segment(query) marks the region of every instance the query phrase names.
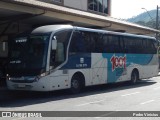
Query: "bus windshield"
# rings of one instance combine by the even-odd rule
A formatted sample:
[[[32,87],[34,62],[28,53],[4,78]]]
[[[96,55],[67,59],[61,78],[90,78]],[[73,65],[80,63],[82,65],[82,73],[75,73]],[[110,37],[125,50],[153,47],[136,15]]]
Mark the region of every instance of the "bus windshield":
[[[17,38],[12,42],[11,47],[10,58],[10,62],[8,68],[11,73],[14,72],[14,75],[17,73],[18,74],[22,74],[31,75],[38,74],[44,71],[46,64],[47,55],[49,39],[50,35],[48,35],[44,34],[46,35],[30,35],[29,37],[25,37]],[[15,70],[16,72],[15,74]]]

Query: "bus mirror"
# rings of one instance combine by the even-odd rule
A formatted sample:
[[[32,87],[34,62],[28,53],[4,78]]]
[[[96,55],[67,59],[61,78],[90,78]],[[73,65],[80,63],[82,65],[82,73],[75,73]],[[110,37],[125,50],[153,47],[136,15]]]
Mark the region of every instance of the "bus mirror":
[[[52,50],[56,50],[57,46],[57,40],[55,35],[52,40]]]

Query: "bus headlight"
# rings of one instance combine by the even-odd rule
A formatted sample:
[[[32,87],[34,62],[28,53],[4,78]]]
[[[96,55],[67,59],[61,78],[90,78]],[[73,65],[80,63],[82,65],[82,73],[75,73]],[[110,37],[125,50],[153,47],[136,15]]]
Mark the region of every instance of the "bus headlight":
[[[43,77],[47,75],[46,73],[42,73],[41,75],[40,73],[40,77]]]
[[[43,72],[45,73],[42,73],[35,78],[35,81],[39,81],[42,77],[44,77],[50,73],[46,72]]]
[[[45,73],[41,73],[40,76],[40,77],[44,77],[48,75],[50,73],[48,72],[43,72]]]

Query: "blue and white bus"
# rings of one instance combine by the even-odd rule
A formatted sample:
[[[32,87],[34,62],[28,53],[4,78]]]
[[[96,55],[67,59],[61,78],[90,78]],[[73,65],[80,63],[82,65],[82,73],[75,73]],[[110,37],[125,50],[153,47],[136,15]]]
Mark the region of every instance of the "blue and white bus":
[[[12,42],[10,56],[10,60],[8,65],[7,74],[7,85],[10,90],[18,90],[41,91],[51,91],[65,89],[69,89],[75,93],[79,92],[83,87],[88,86],[129,81],[132,83],[136,83],[140,79],[150,78],[158,75],[158,58],[156,46],[155,47],[156,40],[155,38],[147,36],[124,33],[93,29],[88,28],[76,27],[69,25],[49,25],[45,26],[39,27],[32,31],[27,37],[15,38]]]

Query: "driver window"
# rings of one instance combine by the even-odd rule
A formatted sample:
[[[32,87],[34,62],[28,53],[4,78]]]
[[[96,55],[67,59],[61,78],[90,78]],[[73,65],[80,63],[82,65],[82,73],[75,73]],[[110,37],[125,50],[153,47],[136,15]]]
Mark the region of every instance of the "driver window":
[[[66,30],[62,31],[55,33],[53,37],[55,37],[57,41],[57,46],[56,50],[51,50],[50,61],[50,65],[54,67],[54,68],[61,64],[65,61],[66,57],[68,42],[70,38],[71,32],[71,30]]]
[[[57,46],[56,54],[55,59],[56,62],[63,62],[65,60],[64,53],[64,44],[62,43],[58,43]]]

